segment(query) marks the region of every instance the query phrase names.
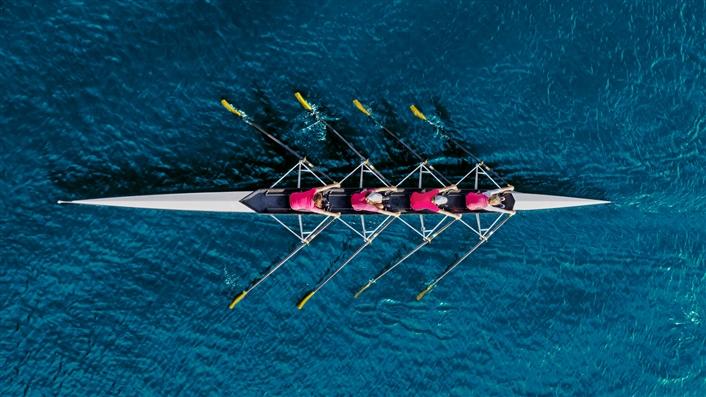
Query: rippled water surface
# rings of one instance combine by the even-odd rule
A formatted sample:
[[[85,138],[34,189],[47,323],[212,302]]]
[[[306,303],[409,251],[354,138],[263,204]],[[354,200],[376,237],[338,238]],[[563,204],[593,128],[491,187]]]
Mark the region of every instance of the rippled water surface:
[[[0,287],[0,394],[7,395],[673,395],[703,396],[706,392],[705,259],[706,26],[703,2],[367,2],[146,2],[0,2],[0,190],[1,202]],[[392,179],[401,177],[412,161],[350,105],[355,95],[376,109],[380,118],[414,146],[458,176],[468,164],[406,110],[412,102],[441,120],[519,190],[607,199],[614,205],[519,214],[420,303],[413,299],[419,290],[475,241],[460,228],[452,228],[357,300],[351,298],[357,287],[418,242],[409,231],[396,224],[298,312],[294,303],[357,247],[350,231],[338,224],[249,295],[233,312],[226,308],[232,296],[297,243],[270,218],[245,215],[183,213],[111,208],[57,206],[55,200],[133,194],[247,189],[270,184],[295,161],[227,113],[217,102],[224,95],[278,136],[336,174],[355,166],[355,157],[339,142],[303,127],[307,121],[291,92],[301,90]]]

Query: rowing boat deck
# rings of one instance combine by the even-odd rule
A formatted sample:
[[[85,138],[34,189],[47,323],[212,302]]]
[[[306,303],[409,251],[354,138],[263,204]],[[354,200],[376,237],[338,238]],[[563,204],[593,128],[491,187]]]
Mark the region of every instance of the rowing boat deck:
[[[301,189],[260,189],[253,192],[240,201],[257,213],[276,214],[292,214],[301,213],[291,209],[289,205],[289,195],[293,192],[304,191]],[[365,212],[355,211],[351,206],[351,195],[362,190],[355,187],[355,189],[336,189],[329,192],[328,197],[328,206],[330,211],[346,214],[366,214]],[[390,193],[386,201],[386,207],[389,211],[400,212],[412,212],[410,205],[410,197],[413,192],[419,190],[404,189],[397,192]],[[463,189],[458,192],[447,193],[448,203],[444,209],[451,212],[458,213],[484,212],[486,211],[470,211],[465,207],[465,195],[476,190]],[[506,209],[513,209],[515,201],[511,193],[506,193],[504,203]]]

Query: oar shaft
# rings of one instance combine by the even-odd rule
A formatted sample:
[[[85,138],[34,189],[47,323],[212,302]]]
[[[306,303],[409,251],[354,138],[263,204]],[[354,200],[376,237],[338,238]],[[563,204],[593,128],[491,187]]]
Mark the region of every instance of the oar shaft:
[[[456,222],[456,219],[453,219],[430,236],[412,250],[405,255],[394,264],[387,269],[382,273],[372,280],[372,284],[376,282],[417,252],[422,248],[427,245],[434,239],[442,233],[454,223]]]
[[[345,261],[332,273],[321,283],[319,285],[314,291],[317,292],[322,288],[342,270],[346,266],[359,254],[369,245],[370,245],[370,241],[368,241],[362,245]]]
[[[356,149],[354,145],[339,133],[333,126],[320,116],[320,114],[316,111],[315,107],[308,103],[304,97],[299,92],[295,92],[294,96],[303,108],[312,114],[316,118],[317,122],[323,123],[325,127],[337,136],[341,141],[347,145],[349,149],[357,155],[362,161],[367,162],[368,158],[364,156],[361,152]],[[389,186],[389,182],[372,164],[368,163],[368,167],[375,175]]]
[[[417,245],[414,249],[409,252],[382,273],[373,279],[372,282],[374,283],[378,281],[398,266],[425,246],[429,244],[430,240],[426,240],[421,243]]]
[[[362,245],[338,268],[317,287],[314,291],[318,291],[359,254],[368,246],[396,219],[392,217],[388,217],[375,233],[369,237],[367,241]]]
[[[272,274],[293,257],[302,249],[307,246],[307,243],[301,243],[300,245],[284,258],[279,262],[273,266],[261,277],[250,287],[246,290],[249,292],[255,288],[264,281]]]
[[[314,289],[308,292],[296,305],[299,310],[302,310],[303,308],[310,299],[333,278],[350,262],[371,243],[368,240],[356,250],[354,254],[351,256],[340,266],[322,282]]]
[[[468,251],[460,258],[450,266],[447,268],[448,269],[430,284],[435,285],[439,282],[445,277],[466,259],[472,254],[483,244],[488,240],[480,240],[474,247]]]
[[[370,237],[345,261],[331,274],[314,289],[308,292],[297,304],[297,307],[300,311],[310,299],[331,280],[346,266],[368,246],[372,243],[372,241],[380,235],[392,222],[396,218],[388,217]]]
[[[233,106],[225,99],[221,99],[221,104],[230,112],[241,119],[244,122],[249,125],[262,134],[283,148],[296,157],[300,160],[304,160],[304,157],[283,142],[266,131],[261,127],[257,124],[253,122],[241,111]]]
[[[408,151],[422,163],[425,163],[429,169],[433,172],[435,176],[442,180],[447,185],[451,185],[450,181],[437,171],[434,169],[433,165],[429,164],[427,159],[422,156],[397,135],[385,126],[374,117],[369,109],[366,108],[358,99],[354,99],[353,102],[356,108],[373,121],[381,129],[404,147]]]
[[[305,160],[305,157],[300,155],[300,154],[280,140],[269,133],[257,124],[246,119],[246,123],[271,140],[286,150],[291,154],[296,157],[300,160]]]
[[[480,164],[485,171],[490,173],[503,184],[507,184],[504,178],[497,173],[469,150],[462,144],[455,139],[443,133],[443,135],[446,139],[457,147],[477,163]],[[437,128],[443,128],[438,126],[437,126]]]
[[[317,121],[322,123],[330,130],[343,142],[347,145],[349,149],[353,152],[362,160],[366,160],[366,157],[364,156],[347,140],[334,128],[327,121],[321,117],[314,107],[304,98],[300,92],[295,92],[294,95],[297,100],[303,108],[309,112],[315,117]]]
[[[428,160],[423,157],[417,152],[413,150],[410,146],[395,134],[386,127],[378,122],[371,115],[371,119],[385,132],[392,137],[399,143],[409,151],[413,156],[417,158],[420,162],[428,164],[428,168],[440,179],[446,184],[450,185],[451,183],[446,177],[437,171],[432,165],[428,163]]]
[[[324,125],[330,129],[338,138],[348,146],[350,150],[354,152],[361,160],[365,161],[367,158],[364,156],[346,139],[334,128],[327,121],[323,120]]]
[[[378,126],[380,128],[399,143],[409,152],[420,161],[423,162],[427,160],[417,152],[414,150],[405,142],[398,136],[371,116],[371,118]]]
[[[259,278],[246,289],[240,292],[232,301],[229,306],[232,311],[238,303],[251,291],[259,285],[294,256],[308,244],[306,243],[302,243],[282,260],[270,268],[264,275]]]
[[[255,288],[260,284],[278,269],[293,257],[301,250],[309,244],[313,240],[327,227],[332,223],[335,218],[330,217],[320,224],[307,238],[306,242],[301,244],[289,254],[279,262],[268,270],[267,272],[248,288],[246,291],[249,292]]]
[[[510,218],[510,216],[508,216],[499,223],[493,228],[484,234],[482,239],[474,246],[449,267],[438,277],[431,283],[417,296],[417,300],[419,300],[428,292],[433,288],[444,278],[463,262],[472,254],[483,244],[488,241],[488,239],[492,234],[506,223]]]
[[[411,105],[410,109],[414,115],[416,117],[426,122],[437,129],[440,133],[441,136],[453,144],[457,147],[477,163],[483,163],[483,168],[487,171],[493,174],[494,177],[498,179],[503,183],[506,184],[506,181],[498,174],[488,166],[484,164],[480,159],[457,140],[452,137],[447,133],[447,129],[440,123],[429,120],[415,105]]]
[[[296,151],[260,126],[248,118],[246,114],[233,106],[226,100],[222,98],[221,104],[230,112],[241,119],[244,122],[269,139],[281,147],[311,168],[315,166],[305,158],[307,157],[301,155]],[[329,176],[319,170],[318,173],[328,180],[333,181]]]
[[[481,160],[463,145],[455,139],[447,135],[443,135],[447,138],[446,139],[457,147],[465,153],[470,157],[477,163],[482,164],[482,168],[487,172],[490,172],[492,175],[506,185],[506,182],[503,177],[496,173],[493,169],[488,166]]]
[[[375,124],[389,135],[394,138],[397,142],[401,144],[420,161],[423,162],[427,160],[424,158],[415,151],[406,143],[394,133],[386,127],[373,116],[370,110],[365,107],[358,99],[353,99],[353,103],[357,109],[372,120]]]

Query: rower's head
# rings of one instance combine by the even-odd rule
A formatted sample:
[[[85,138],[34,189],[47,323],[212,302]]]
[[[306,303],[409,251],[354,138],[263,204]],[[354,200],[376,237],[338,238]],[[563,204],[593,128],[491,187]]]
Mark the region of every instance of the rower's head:
[[[496,195],[492,195],[488,200],[489,205],[494,206],[501,205],[505,198],[498,194],[494,194]]]
[[[323,194],[319,192],[317,192],[314,196],[314,204],[317,208],[322,209],[323,209],[324,205],[324,201]]]
[[[383,200],[383,195],[379,193],[375,192],[369,194],[366,198],[367,201],[371,204],[382,204]]]
[[[448,199],[446,196],[440,195],[436,195],[433,199],[434,204],[438,206],[442,206],[447,204],[448,203]]]

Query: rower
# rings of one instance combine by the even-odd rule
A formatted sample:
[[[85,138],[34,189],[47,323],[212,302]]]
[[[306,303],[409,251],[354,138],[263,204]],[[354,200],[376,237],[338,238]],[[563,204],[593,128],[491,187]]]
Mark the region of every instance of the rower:
[[[377,213],[389,216],[399,217],[400,213],[385,210],[383,202],[383,193],[399,191],[396,187],[382,187],[384,188],[368,189],[364,189],[358,193],[354,193],[351,197],[351,206],[356,211],[370,212]]]
[[[332,216],[337,218],[341,216],[341,212],[331,212],[324,209],[324,195],[330,190],[340,188],[340,182],[300,192],[295,192],[290,194],[289,199],[290,206],[292,210],[303,212],[310,212],[328,216]]]
[[[426,210],[434,213],[438,213],[443,215],[452,217],[456,219],[460,219],[462,215],[449,212],[438,207],[448,204],[448,198],[442,194],[451,191],[458,191],[458,188],[453,184],[440,189],[438,188],[423,192],[413,192],[410,198],[410,205],[413,211],[422,211]]]
[[[514,191],[514,186],[508,185],[507,187],[481,192],[471,192],[467,194],[465,200],[467,209],[474,211],[482,210],[487,211],[502,213],[513,215],[515,214],[515,210],[508,210],[501,206],[505,198],[501,194],[511,191]]]

